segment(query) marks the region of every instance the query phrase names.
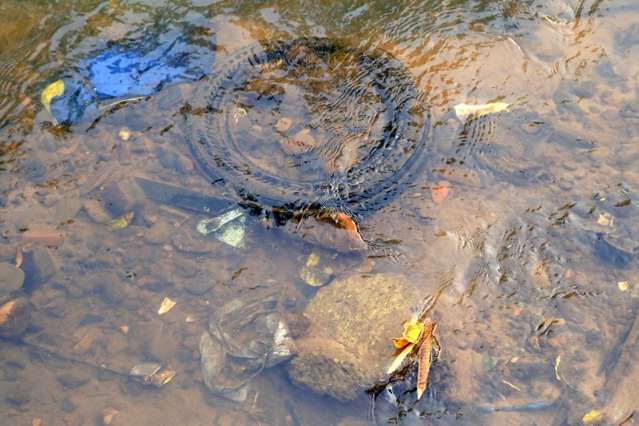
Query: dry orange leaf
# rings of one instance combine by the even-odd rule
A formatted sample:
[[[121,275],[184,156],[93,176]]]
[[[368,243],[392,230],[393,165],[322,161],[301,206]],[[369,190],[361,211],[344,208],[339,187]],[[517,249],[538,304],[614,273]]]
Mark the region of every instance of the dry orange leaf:
[[[446,199],[449,194],[449,185],[447,181],[442,181],[435,185],[431,189],[431,198],[435,204],[440,204]]]

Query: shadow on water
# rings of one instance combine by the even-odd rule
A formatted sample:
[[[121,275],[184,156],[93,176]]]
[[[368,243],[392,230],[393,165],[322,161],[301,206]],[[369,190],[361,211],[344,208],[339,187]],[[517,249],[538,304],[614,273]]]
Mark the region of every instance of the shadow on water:
[[[631,0],[351,2],[107,1],[4,1],[0,5],[0,212],[0,411],[10,424],[408,424],[611,424],[633,419],[639,371],[636,361],[639,270],[639,143],[639,6]],[[382,374],[394,356],[391,338],[401,334],[402,323],[443,287],[431,312],[442,350],[432,366],[425,395],[416,400],[416,366],[410,364],[389,379]],[[463,114],[457,106],[506,105],[490,113]]]

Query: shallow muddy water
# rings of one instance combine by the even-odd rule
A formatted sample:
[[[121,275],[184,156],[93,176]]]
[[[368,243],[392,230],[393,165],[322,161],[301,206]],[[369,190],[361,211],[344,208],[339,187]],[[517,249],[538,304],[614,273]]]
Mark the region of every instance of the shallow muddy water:
[[[634,0],[243,2],[197,0],[153,1],[96,0],[88,1],[2,0],[0,10],[0,424],[226,425],[493,424],[635,424],[639,382],[639,129],[639,4]],[[394,347],[367,352],[390,312],[418,310],[434,299],[430,313],[442,351],[432,365],[426,393],[416,402],[414,373],[391,385],[332,394],[342,383],[317,383],[329,396],[300,384],[298,363],[332,312],[343,312],[345,327],[358,323],[350,347],[340,326],[330,338],[364,364],[391,363]],[[353,300],[328,294],[343,277],[403,277],[415,290],[384,299],[399,306],[373,307],[375,295],[353,289]],[[229,345],[224,382],[207,379],[202,363],[218,337]],[[298,358],[269,346],[284,326],[301,351]],[[488,114],[465,114],[455,106],[497,104],[504,106]],[[154,370],[153,363],[162,370],[133,378],[131,369]],[[411,314],[393,319],[398,332]]]

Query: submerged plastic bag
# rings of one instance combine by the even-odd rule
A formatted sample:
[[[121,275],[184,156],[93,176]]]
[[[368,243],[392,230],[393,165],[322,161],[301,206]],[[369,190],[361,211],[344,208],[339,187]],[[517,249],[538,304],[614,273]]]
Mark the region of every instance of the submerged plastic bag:
[[[208,73],[213,63],[215,45],[212,39],[205,43],[192,41],[186,35],[174,33],[162,34],[146,31],[141,37],[123,40],[93,54],[79,64],[80,72],[76,75],[66,76],[51,83],[43,90],[41,97],[43,105],[59,124],[72,124],[77,122],[91,109],[97,111],[99,101],[111,99],[147,96],[156,93],[169,84],[199,80]]]

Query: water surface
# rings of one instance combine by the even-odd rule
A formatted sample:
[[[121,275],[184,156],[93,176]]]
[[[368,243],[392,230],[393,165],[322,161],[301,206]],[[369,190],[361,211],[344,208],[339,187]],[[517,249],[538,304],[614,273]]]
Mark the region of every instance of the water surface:
[[[28,299],[33,313],[29,328],[19,337],[0,341],[0,413],[7,424],[100,424],[107,408],[119,411],[112,424],[357,424],[371,421],[410,424],[578,424],[590,409],[627,412],[636,408],[637,396],[625,391],[639,385],[633,352],[638,308],[639,98],[639,6],[633,0],[244,2],[195,0],[155,1],[69,1],[3,0],[0,13],[0,259],[13,264],[19,256],[27,278],[20,294]],[[266,371],[255,379],[247,400],[237,403],[213,395],[203,386],[197,345],[212,308],[260,285],[283,290],[291,315],[299,314],[315,290],[302,282],[298,271],[314,246],[255,220],[249,228],[244,247],[238,249],[196,233],[196,223],[207,215],[137,192],[134,178],[144,178],[241,204],[244,181],[216,181],[198,165],[189,141],[207,111],[214,74],[166,84],[155,94],[132,99],[103,98],[71,125],[59,126],[41,103],[41,92],[56,79],[89,77],[89,60],[124,40],[136,40],[149,32],[168,39],[183,35],[210,72],[248,47],[304,37],[330,38],[366,54],[382,51],[403,65],[411,77],[423,119],[414,130],[426,138],[422,159],[381,202],[341,205],[354,216],[371,250],[352,256],[321,250],[341,271],[402,272],[427,296],[446,286],[432,313],[443,349],[422,403],[372,412],[368,394],[346,404],[294,387],[283,365]],[[383,138],[388,110],[364,77],[342,66],[353,62],[340,56],[306,68],[306,75],[273,65],[259,85],[232,92],[236,108],[225,124],[254,169],[306,182],[342,173],[364,158],[370,140]],[[123,378],[134,364],[156,360],[176,370],[175,380],[157,390]],[[509,103],[507,111],[469,119],[456,116],[455,104]],[[281,118],[291,118],[298,142],[315,147],[312,151],[273,142],[284,131]],[[345,91],[350,101],[327,105],[322,94]],[[156,310],[167,295],[178,303],[169,314],[159,317]],[[132,222],[119,231],[108,221],[134,211]],[[203,277],[214,284],[201,295],[189,285]],[[446,199],[433,198],[433,188],[448,187]],[[290,108],[304,102],[309,109]]]

